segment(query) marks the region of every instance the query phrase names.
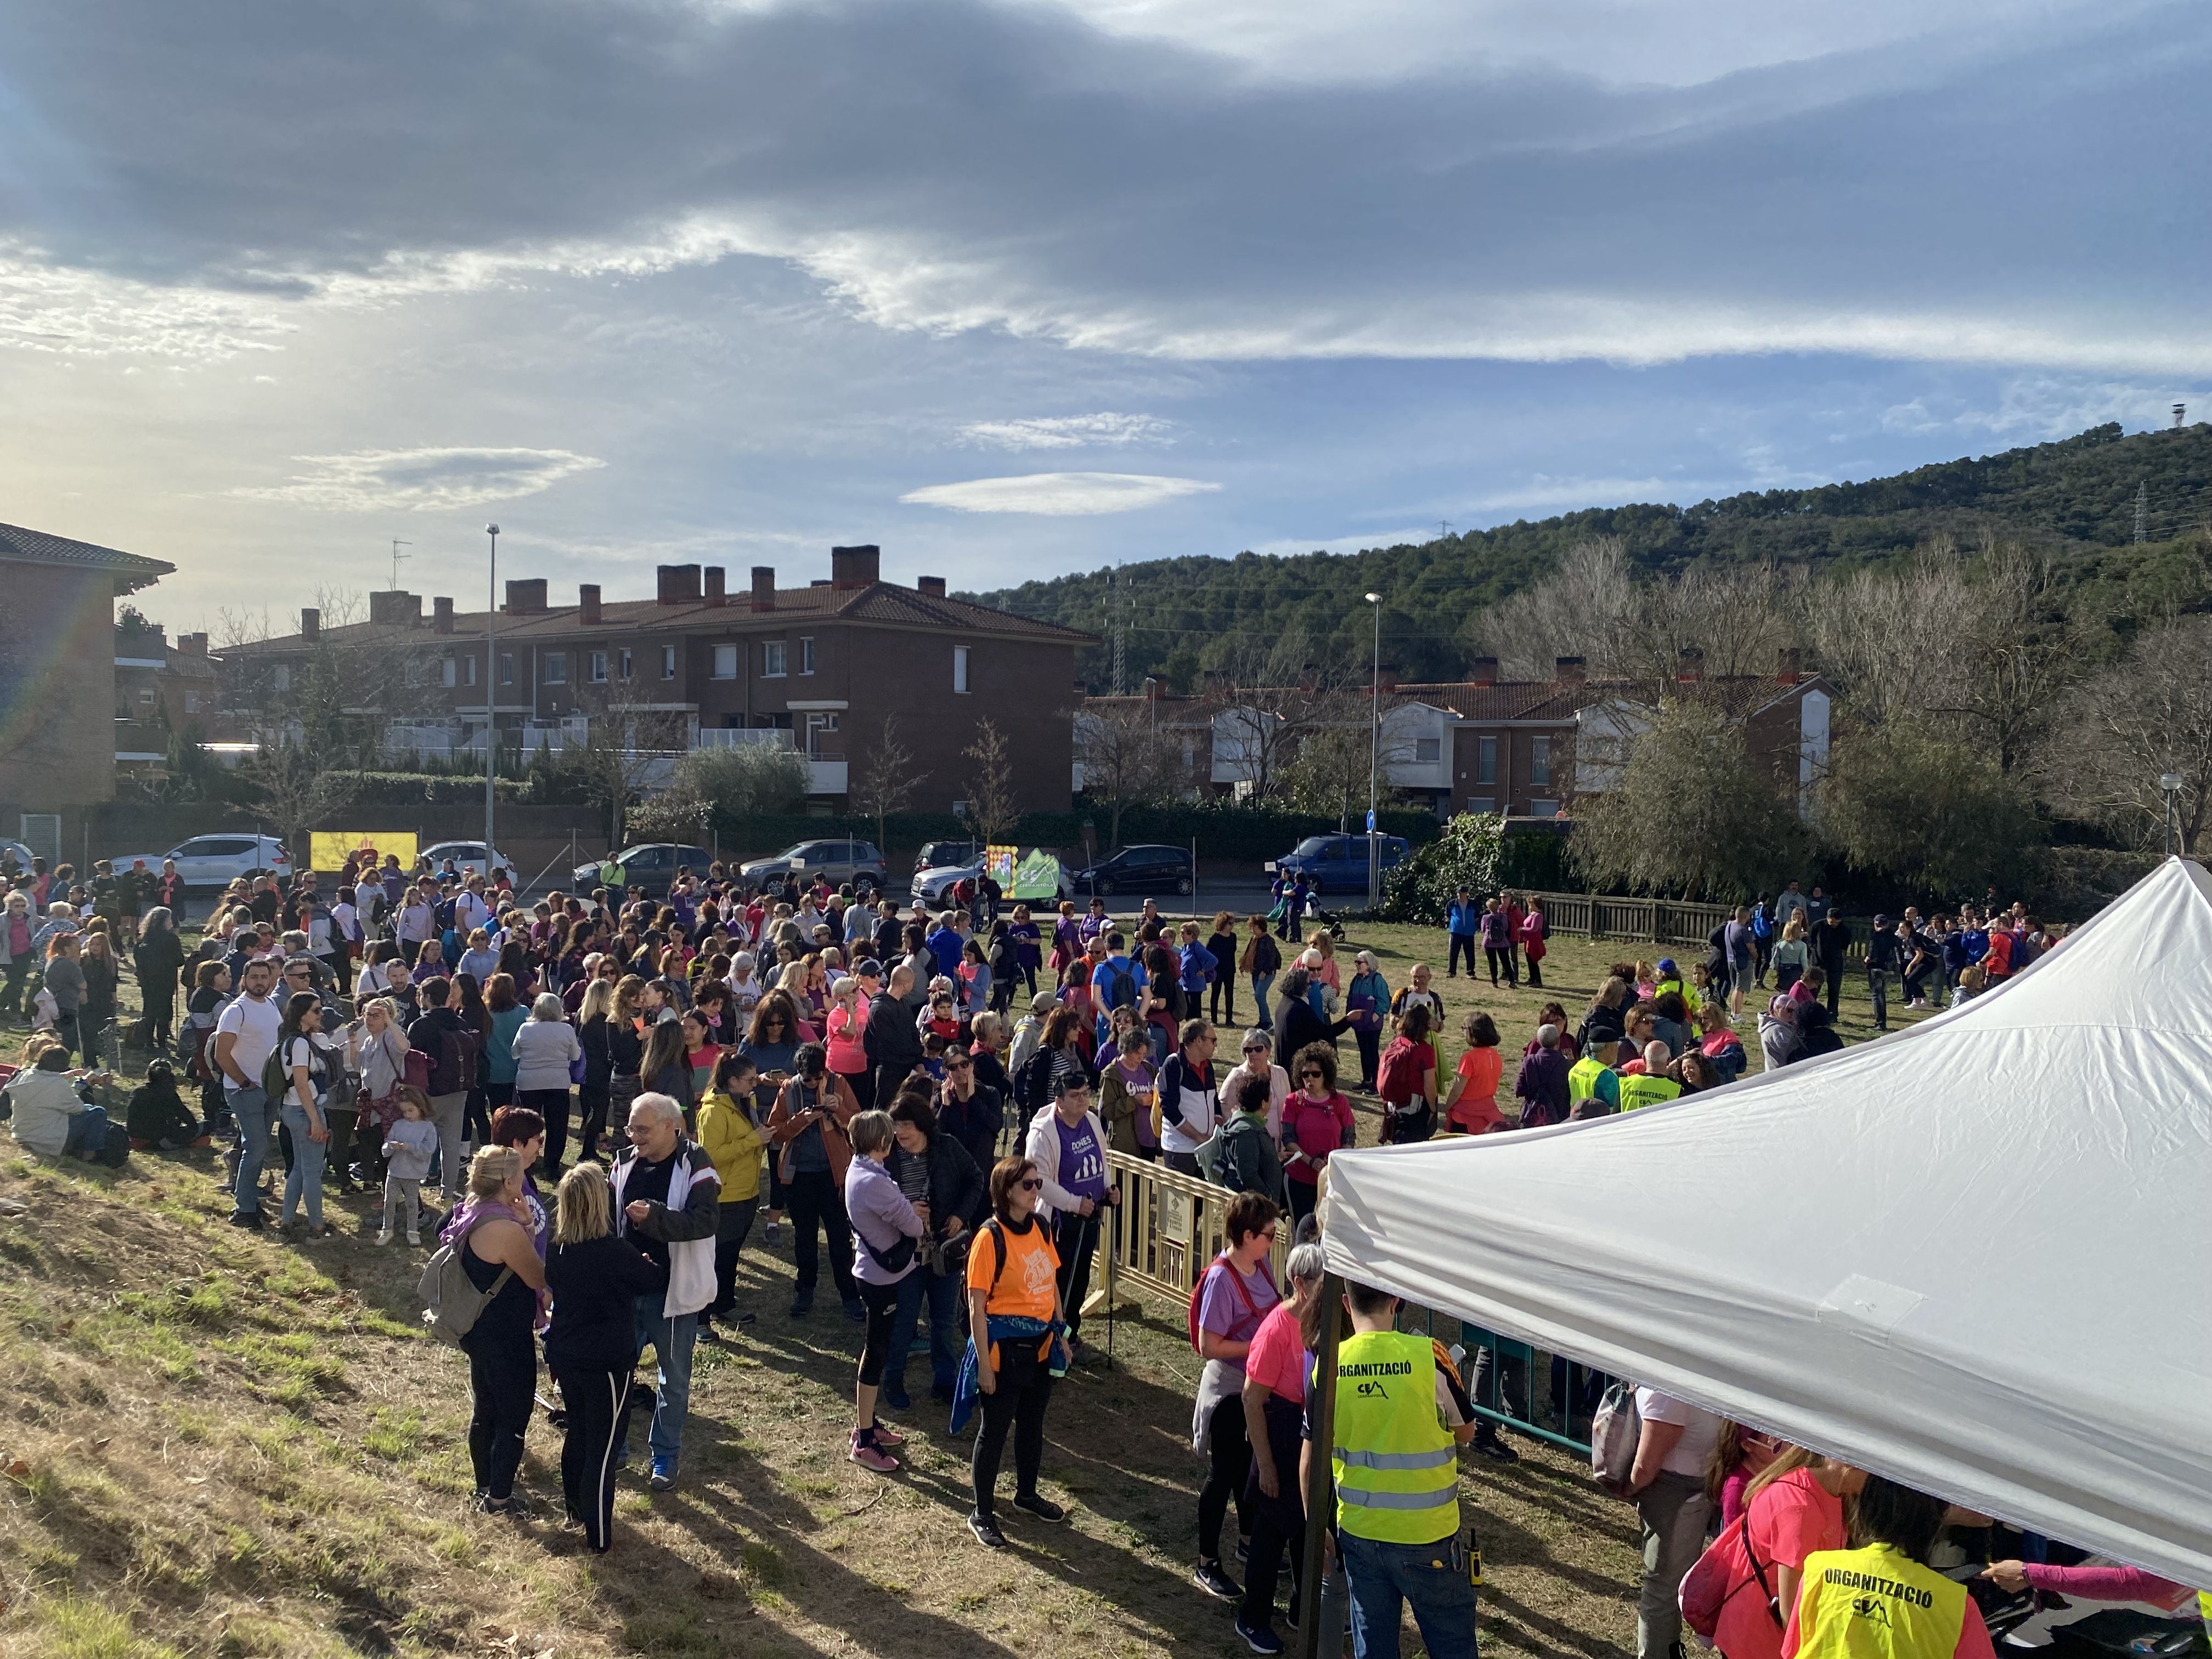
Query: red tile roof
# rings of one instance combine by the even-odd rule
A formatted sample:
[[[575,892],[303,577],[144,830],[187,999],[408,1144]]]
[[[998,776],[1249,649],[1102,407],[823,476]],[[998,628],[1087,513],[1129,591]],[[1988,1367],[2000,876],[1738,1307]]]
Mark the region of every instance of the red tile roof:
[[[106,570],[113,574],[118,593],[132,592],[175,571],[173,563],[18,526],[0,525],[0,562],[16,562]]]

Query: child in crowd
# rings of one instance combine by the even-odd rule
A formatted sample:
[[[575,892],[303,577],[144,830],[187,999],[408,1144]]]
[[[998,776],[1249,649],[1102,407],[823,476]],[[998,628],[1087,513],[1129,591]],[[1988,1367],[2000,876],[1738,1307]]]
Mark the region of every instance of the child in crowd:
[[[392,1243],[401,1205],[404,1205],[406,1243],[419,1245],[421,1186],[428,1175],[432,1157],[438,1148],[438,1134],[429,1099],[420,1089],[404,1084],[397,1091],[402,1116],[386,1133],[384,1147],[386,1167],[383,1220],[377,1241],[380,1245]]]

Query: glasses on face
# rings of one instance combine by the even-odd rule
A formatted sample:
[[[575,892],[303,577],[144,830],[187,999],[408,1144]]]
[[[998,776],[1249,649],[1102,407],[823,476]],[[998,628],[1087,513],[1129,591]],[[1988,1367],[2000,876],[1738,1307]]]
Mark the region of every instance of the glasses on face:
[[[1040,1178],[1031,1177],[1021,1180],[1018,1184],[1020,1189],[1026,1191],[1036,1191],[1041,1189],[1043,1183]]]
[[[1271,1225],[1262,1229],[1259,1236],[1270,1244],[1277,1241],[1279,1235],[1279,1229],[1275,1226]]]
[[[966,1059],[947,1057],[944,1063],[949,1071],[965,1071],[972,1069],[972,1061]]]
[[[1322,1081],[1326,1076],[1322,1071],[1316,1069],[1310,1069],[1300,1072],[1301,1081]]]

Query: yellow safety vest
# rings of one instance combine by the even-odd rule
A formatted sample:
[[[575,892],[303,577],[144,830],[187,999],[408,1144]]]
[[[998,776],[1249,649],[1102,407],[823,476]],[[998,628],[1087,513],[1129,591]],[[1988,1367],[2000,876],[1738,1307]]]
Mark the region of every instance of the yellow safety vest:
[[[1425,1544],[1454,1536],[1459,1527],[1456,1445],[1436,1409],[1436,1353],[1429,1337],[1378,1331],[1344,1339],[1339,1351],[1333,1458],[1339,1526],[1354,1535],[1383,1542]]]
[[[1681,1085],[1662,1076],[1632,1074],[1622,1076],[1619,1081],[1620,1111],[1626,1113],[1676,1098],[1681,1092]]]
[[[1697,1012],[1702,1005],[1701,1000],[1695,989],[1677,976],[1656,981],[1653,988],[1654,1000],[1671,990],[1681,995],[1686,1009],[1692,1013]]]
[[[1799,1636],[1797,1659],[1953,1659],[1963,1626],[1969,1596],[1965,1587],[1907,1558],[1893,1546],[1883,1544],[1850,1551],[1817,1552],[1806,1558],[1796,1616]]]
[[[1598,1081],[1610,1068],[1593,1056],[1578,1060],[1570,1071],[1570,1103],[1588,1098],[1599,1097]]]

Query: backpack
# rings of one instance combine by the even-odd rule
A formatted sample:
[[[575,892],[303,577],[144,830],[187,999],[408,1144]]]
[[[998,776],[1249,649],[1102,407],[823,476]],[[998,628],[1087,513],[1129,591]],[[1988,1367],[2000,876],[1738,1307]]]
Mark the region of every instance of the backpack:
[[[1138,1000],[1137,985],[1133,967],[1126,962],[1117,967],[1110,959],[1106,965],[1108,972],[1106,1006],[1109,1011],[1123,1006],[1136,1006]]]
[[[457,1347],[475,1325],[484,1307],[504,1289],[513,1272],[504,1267],[489,1290],[479,1290],[469,1278],[460,1253],[468,1234],[441,1247],[428,1259],[417,1282],[416,1295],[424,1303],[422,1322],[437,1339]]]
[[[451,1072],[456,1079],[453,1091],[465,1091],[472,1087],[476,1079],[476,1062],[482,1045],[478,1032],[466,1027],[441,1029],[438,1070]]]
[[[1407,1105],[1419,1095],[1422,1083],[1421,1068],[1416,1051],[1417,1045],[1402,1036],[1393,1038],[1382,1053],[1377,1078],[1377,1095],[1395,1108]]]
[[[1727,1528],[1707,1547],[1680,1583],[1678,1599],[1685,1624],[1710,1644],[1726,1602],[1755,1579],[1778,1630],[1786,1630],[1786,1623],[1764,1565],[1758,1558],[1748,1534],[1748,1508],[1733,1528]],[[1751,1577],[1741,1577],[1738,1557],[1750,1567]]]
[[[292,1087],[290,1069],[284,1058],[299,1033],[292,1036],[282,1036],[264,1063],[259,1080],[262,1090],[272,1106],[278,1106],[289,1096]],[[327,1061],[321,1050],[310,1040],[308,1068],[310,1085],[319,1094],[327,1092],[329,1083]]]
[[[1215,1268],[1223,1266],[1226,1260],[1226,1251],[1201,1274],[1188,1299],[1187,1322],[1188,1335],[1194,1352],[1199,1352],[1200,1339],[1200,1315],[1206,1284]],[[1248,1313],[1256,1319],[1261,1316],[1261,1311],[1254,1302],[1242,1276],[1232,1267],[1228,1268],[1228,1275]]]
[[[1206,1140],[1196,1148],[1193,1154],[1200,1178],[1213,1185],[1227,1186],[1232,1171],[1227,1156],[1227,1148],[1222,1128],[1217,1127]]]
[[[428,1095],[433,1067],[431,1057],[426,1051],[410,1047],[404,1054],[402,1066],[402,1082]]]
[[[1607,1389],[1592,1420],[1590,1434],[1590,1465],[1592,1475],[1601,1487],[1618,1497],[1629,1496],[1629,1482],[1640,1437],[1641,1422],[1632,1384],[1617,1381]]]

